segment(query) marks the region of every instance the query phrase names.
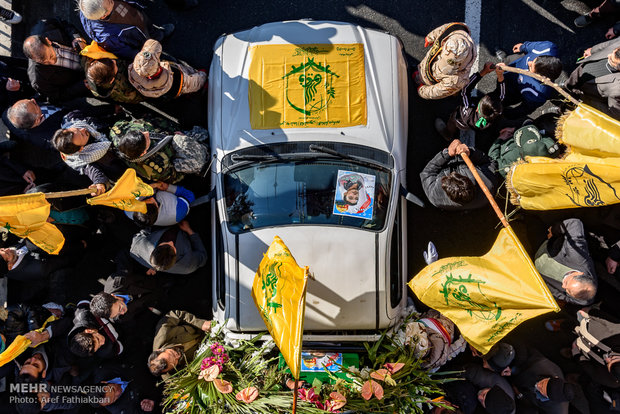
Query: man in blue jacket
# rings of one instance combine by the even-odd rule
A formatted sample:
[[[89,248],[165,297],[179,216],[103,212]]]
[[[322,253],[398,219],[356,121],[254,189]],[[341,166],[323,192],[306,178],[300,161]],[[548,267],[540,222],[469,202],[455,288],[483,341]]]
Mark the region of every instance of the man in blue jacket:
[[[172,33],[174,29],[174,24],[167,24],[160,26],[153,25],[144,12],[144,6],[135,0],[79,0],[80,18],[84,29],[88,36],[99,44],[104,49],[122,59],[132,60],[142,47],[145,41],[150,38],[161,41]]]
[[[510,108],[505,108],[503,115],[510,119],[517,119],[529,114],[542,105],[551,97],[553,92],[552,88],[531,77],[509,72],[504,73],[505,81],[505,93],[504,106]],[[562,64],[558,56],[558,48],[553,42],[547,41],[527,42],[515,44],[512,50],[514,54],[507,57],[504,62],[497,65],[500,69],[504,66],[509,66],[521,69],[544,76],[555,82],[562,72]],[[504,52],[498,51],[498,56]]]

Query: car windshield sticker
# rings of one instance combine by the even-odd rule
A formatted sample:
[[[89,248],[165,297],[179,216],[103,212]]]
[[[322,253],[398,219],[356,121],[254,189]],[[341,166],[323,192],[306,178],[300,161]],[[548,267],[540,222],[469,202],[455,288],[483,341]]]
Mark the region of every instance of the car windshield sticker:
[[[335,372],[338,371],[343,363],[343,357],[341,353],[334,353],[302,352],[302,359],[301,372],[322,372],[326,369],[331,372]]]
[[[367,120],[364,49],[362,44],[310,44],[306,45],[258,45],[251,48],[252,57],[249,72],[249,101],[251,128],[256,129],[336,127],[346,127],[366,124]]]
[[[337,185],[333,210],[333,214],[355,217],[366,219],[371,219],[373,214],[373,209],[375,189],[375,176],[367,174],[360,173],[341,170],[338,170],[337,181]]]

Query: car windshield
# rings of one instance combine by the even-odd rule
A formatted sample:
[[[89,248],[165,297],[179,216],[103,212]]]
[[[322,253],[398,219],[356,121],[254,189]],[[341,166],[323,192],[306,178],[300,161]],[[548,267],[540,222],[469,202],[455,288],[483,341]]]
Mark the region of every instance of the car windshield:
[[[317,225],[338,225],[362,228],[377,231],[383,228],[387,211],[391,184],[391,174],[389,170],[342,160],[316,158],[312,160],[300,160],[282,161],[245,165],[224,174],[224,184],[228,227],[231,232],[240,233],[261,227],[304,224]]]

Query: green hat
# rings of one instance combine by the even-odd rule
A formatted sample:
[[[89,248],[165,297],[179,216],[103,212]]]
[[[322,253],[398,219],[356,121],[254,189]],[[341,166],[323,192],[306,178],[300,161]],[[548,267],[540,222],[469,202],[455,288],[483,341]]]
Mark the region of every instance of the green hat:
[[[532,125],[528,125],[515,131],[514,136],[514,140],[518,147],[521,157],[532,156],[553,157],[557,155],[559,149],[557,144],[552,138],[542,137],[538,129]]]

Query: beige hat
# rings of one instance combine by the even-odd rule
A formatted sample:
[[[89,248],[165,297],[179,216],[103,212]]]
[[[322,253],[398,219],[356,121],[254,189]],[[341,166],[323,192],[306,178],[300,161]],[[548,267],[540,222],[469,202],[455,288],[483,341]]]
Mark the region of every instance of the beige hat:
[[[474,44],[470,36],[465,31],[458,31],[449,35],[449,37],[444,41],[440,59],[438,59],[439,69],[443,74],[455,74],[465,68],[468,68],[475,58]]]
[[[128,67],[129,80],[132,85],[143,95],[147,97],[158,97],[166,93],[170,88],[173,82],[173,77],[170,68],[170,63],[166,61],[162,62],[160,60],[162,49],[161,44],[157,41],[152,39],[148,39],[143,46],[141,50],[135,57],[133,63]]]

